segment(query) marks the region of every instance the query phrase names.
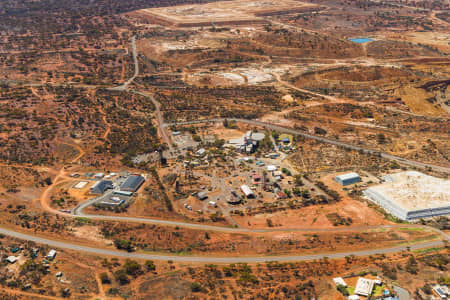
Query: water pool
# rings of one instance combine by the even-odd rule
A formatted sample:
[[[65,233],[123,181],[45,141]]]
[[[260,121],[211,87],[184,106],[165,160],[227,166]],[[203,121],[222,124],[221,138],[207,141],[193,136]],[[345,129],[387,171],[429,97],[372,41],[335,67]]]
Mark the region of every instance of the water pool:
[[[368,38],[352,38],[348,40],[355,42],[356,43],[365,43],[373,41],[372,39]]]

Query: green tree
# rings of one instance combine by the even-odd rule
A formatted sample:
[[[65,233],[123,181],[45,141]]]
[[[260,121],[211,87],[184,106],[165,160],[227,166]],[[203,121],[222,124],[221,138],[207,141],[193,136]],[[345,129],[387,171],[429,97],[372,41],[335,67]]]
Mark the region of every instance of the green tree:
[[[192,283],[191,283],[190,287],[192,292],[200,292],[201,290],[201,285],[199,283],[195,282],[194,282]]]
[[[152,260],[148,260],[145,262],[145,266],[147,270],[148,271],[154,271],[156,270],[156,266]]]

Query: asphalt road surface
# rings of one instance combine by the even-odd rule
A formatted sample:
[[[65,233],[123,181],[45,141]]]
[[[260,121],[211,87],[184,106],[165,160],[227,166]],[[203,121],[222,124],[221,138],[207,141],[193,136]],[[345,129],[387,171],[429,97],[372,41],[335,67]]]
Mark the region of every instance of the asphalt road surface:
[[[119,91],[123,91],[127,90],[128,87],[134,80],[139,74],[139,66],[137,56],[137,52],[135,40],[136,40],[134,35],[131,39],[131,43],[132,53],[134,64],[134,73],[132,77],[130,78],[124,83],[122,85],[110,88],[108,89],[111,90]]]
[[[26,234],[3,228],[0,228],[0,233],[9,236],[23,240],[32,241],[41,244],[45,244],[52,247],[84,252],[97,255],[109,256],[138,259],[161,260],[169,260],[181,262],[208,263],[240,263],[259,263],[271,261],[285,262],[292,261],[301,261],[327,258],[334,259],[343,258],[348,255],[363,256],[392,253],[407,250],[407,246],[399,246],[380,249],[376,249],[338,253],[329,253],[306,255],[274,256],[231,256],[227,257],[201,256],[183,256],[143,253],[121,251],[84,246],[61,241],[52,240],[32,235]],[[444,245],[442,241],[435,241],[412,245],[408,246],[410,250],[432,247],[436,247]]]

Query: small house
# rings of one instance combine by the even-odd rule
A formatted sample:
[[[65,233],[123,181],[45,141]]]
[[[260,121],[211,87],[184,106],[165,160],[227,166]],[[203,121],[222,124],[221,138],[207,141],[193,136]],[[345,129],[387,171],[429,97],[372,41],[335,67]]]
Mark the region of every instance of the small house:
[[[277,194],[277,198],[280,199],[286,199],[288,198],[287,194],[283,191],[279,191]]]
[[[204,155],[206,154],[206,150],[203,148],[200,149],[195,152],[196,156],[200,156],[199,157]]]
[[[337,278],[333,278],[333,280],[336,285],[336,286],[341,285],[345,287],[347,287],[347,285],[343,278],[341,277],[335,277]]]
[[[47,259],[52,260],[55,258],[57,253],[56,250],[52,249],[51,249],[48,254],[47,257]]]
[[[204,200],[208,198],[206,191],[200,191],[202,192],[198,192],[196,195],[199,200]]]
[[[8,256],[6,259],[7,262],[12,264],[16,262],[18,259],[16,256]]]
[[[97,179],[100,179],[104,177],[104,173],[103,173],[99,172],[101,173],[97,173],[93,176]]]

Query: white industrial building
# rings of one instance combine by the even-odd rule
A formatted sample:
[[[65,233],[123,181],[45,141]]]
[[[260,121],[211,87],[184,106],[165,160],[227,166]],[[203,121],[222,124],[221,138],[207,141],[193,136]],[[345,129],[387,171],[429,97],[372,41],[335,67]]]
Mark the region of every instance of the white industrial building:
[[[366,189],[363,193],[369,200],[379,205],[396,217],[403,220],[410,220],[450,214],[450,180],[441,179],[415,171],[408,171],[387,175],[382,178],[386,181],[379,185]]]
[[[337,285],[341,285],[345,287],[347,287],[347,285],[343,278],[341,277],[335,277],[337,278],[333,278],[334,283]]]
[[[88,183],[88,181],[81,181],[77,183],[74,187],[76,189],[83,189]]]
[[[357,284],[355,290],[355,294],[368,297],[370,295],[371,295],[374,285],[374,281],[372,280],[360,277],[361,278],[358,278]]]
[[[277,166],[273,165],[268,165],[267,167],[267,171],[270,172],[272,172],[277,170]]]
[[[240,138],[230,139],[226,145],[225,146],[233,147],[234,148],[239,151],[249,153],[255,152],[254,151],[258,145],[258,143],[264,139],[266,134],[262,133],[250,131],[248,131]]]
[[[351,172],[351,173],[344,174],[336,176],[334,179],[334,180],[344,186],[359,182],[361,181],[361,180],[360,176],[356,173],[355,172]]]
[[[241,188],[242,191],[247,198],[253,198],[255,196],[253,192],[248,186],[249,185],[242,185]]]

